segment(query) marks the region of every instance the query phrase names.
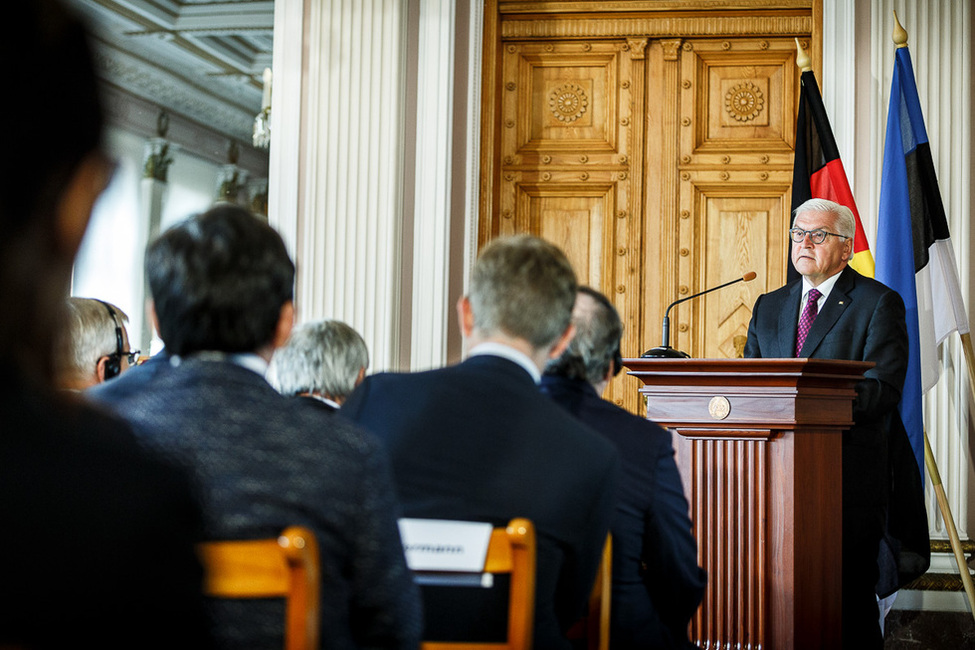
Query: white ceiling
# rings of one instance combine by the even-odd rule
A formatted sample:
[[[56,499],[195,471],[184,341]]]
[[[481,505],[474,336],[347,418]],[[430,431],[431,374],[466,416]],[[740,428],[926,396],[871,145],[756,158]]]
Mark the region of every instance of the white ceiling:
[[[217,2],[202,0],[68,0],[89,23],[95,36],[96,58],[104,79],[109,85],[172,114],[186,118],[242,143],[250,143],[254,118],[261,106],[263,69],[271,66],[274,0],[226,0]]]

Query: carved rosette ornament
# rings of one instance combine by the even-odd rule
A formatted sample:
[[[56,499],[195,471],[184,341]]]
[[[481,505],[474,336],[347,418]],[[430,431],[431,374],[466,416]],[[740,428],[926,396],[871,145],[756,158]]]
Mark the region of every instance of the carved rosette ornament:
[[[725,107],[728,114],[738,122],[747,122],[756,118],[763,111],[765,101],[763,93],[756,85],[748,81],[743,81],[730,88],[725,96]]]
[[[564,84],[553,90],[549,97],[549,106],[552,113],[559,121],[570,123],[579,119],[587,111],[589,100],[583,88],[577,84],[569,82]]]

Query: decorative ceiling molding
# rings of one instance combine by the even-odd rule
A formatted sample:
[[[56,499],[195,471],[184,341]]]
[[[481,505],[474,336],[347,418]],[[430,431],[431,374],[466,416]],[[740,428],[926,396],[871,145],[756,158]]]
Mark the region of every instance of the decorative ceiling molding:
[[[263,70],[272,65],[274,0],[237,0],[218,2],[202,0],[68,0],[90,24],[95,38],[96,60],[104,82],[122,91],[120,97],[131,96],[211,130],[216,134],[245,144],[251,141],[254,117],[261,108]]]
[[[103,91],[103,100],[107,117],[110,124],[148,139],[156,137],[160,108],[157,104],[132,95],[115,86],[104,86]],[[191,154],[219,165],[226,164],[231,140],[200,123],[170,113],[169,126],[165,139],[179,147],[179,151]],[[239,155],[237,165],[248,172],[251,179],[267,179],[269,164],[267,152],[256,149],[248,142],[238,146]]]
[[[534,18],[530,20],[509,20],[502,23],[502,39],[587,38],[606,37],[616,34],[631,34],[654,38],[679,36],[686,37],[748,36],[792,34],[799,35],[808,35],[812,28],[812,19],[807,16],[699,16],[677,17],[630,16],[622,14],[617,18],[596,19],[581,14],[576,21],[563,18]]]

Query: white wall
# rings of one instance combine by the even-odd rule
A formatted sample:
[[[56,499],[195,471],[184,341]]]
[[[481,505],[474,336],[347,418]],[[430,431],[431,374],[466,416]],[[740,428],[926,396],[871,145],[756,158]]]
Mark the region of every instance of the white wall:
[[[106,132],[106,146],[109,155],[117,160],[119,165],[112,182],[97,203],[76,261],[71,290],[72,295],[107,300],[122,309],[131,318],[127,327],[133,347],[144,347],[147,342],[138,340],[145,316],[143,289],[143,259],[148,230],[145,207],[140,205],[145,138],[111,126]],[[162,229],[194,213],[208,208],[216,195],[220,166],[176,149],[170,168],[161,217]],[[153,353],[162,345],[157,341],[152,346]]]

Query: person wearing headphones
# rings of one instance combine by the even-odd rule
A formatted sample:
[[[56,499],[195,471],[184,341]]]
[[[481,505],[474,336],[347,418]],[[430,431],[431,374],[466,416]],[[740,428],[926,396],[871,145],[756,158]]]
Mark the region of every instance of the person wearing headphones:
[[[59,341],[59,353],[56,359],[58,388],[79,391],[117,377],[134,364],[140,352],[130,348],[125,323],[129,321],[127,315],[115,305],[104,301],[90,298],[71,297],[67,299],[66,310],[67,315],[66,324]]]

